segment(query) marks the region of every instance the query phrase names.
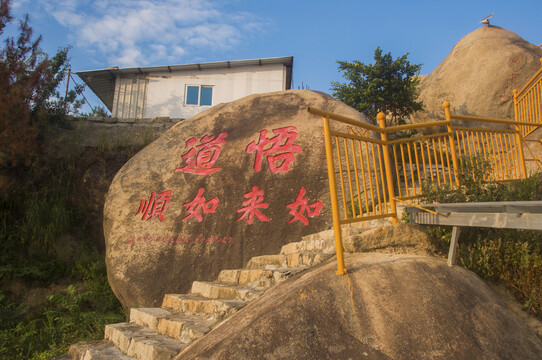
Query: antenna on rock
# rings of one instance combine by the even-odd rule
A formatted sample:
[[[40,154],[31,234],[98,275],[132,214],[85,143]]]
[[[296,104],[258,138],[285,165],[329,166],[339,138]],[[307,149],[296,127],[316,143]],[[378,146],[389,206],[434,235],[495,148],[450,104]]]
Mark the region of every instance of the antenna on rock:
[[[494,16],[494,12],[490,15],[485,17],[480,20],[480,23],[485,24],[489,26],[490,26],[490,21],[488,20]]]

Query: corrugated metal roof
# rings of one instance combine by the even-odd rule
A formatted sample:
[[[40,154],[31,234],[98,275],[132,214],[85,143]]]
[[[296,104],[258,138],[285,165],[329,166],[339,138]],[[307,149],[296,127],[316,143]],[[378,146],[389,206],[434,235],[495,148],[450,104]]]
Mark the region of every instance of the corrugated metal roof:
[[[197,70],[251,66],[259,66],[273,64],[282,64],[287,67],[286,89],[290,89],[291,85],[293,62],[293,56],[283,57],[241,60],[176,65],[147,67],[123,68],[114,67],[112,68],[75,72],[107,107],[111,112],[113,105],[113,98],[115,87],[115,79],[118,74],[124,75],[143,74],[154,72],[169,72],[185,70]]]

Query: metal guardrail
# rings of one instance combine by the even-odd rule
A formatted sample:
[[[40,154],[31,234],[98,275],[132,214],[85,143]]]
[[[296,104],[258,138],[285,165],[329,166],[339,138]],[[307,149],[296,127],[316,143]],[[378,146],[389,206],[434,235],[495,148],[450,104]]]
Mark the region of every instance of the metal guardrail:
[[[481,159],[489,163],[491,166],[484,180],[503,181],[519,179],[527,176],[521,136],[520,126],[526,124],[540,126],[540,123],[529,123],[516,121],[450,114],[450,106],[449,102],[444,102],[445,115],[447,120],[462,120],[470,124],[475,124],[475,126],[457,126],[453,127],[454,138],[457,144],[457,153],[461,166],[464,158],[474,158]],[[483,128],[478,124],[488,123],[499,124],[514,128],[493,129],[495,128]]]
[[[379,114],[380,127],[365,123],[339,115],[308,107],[308,112],[312,114],[322,116],[323,122],[326,157],[330,190],[338,269],[336,274],[341,275],[346,273],[343,254],[341,225],[353,222],[390,217],[397,223],[397,219],[389,153],[387,142],[386,132],[382,130],[385,121],[383,114]],[[335,129],[331,130],[330,120],[358,129],[379,132],[381,139],[358,135],[357,131],[343,131]],[[337,191],[336,170],[340,181],[341,201],[340,205]],[[345,216],[341,219],[341,212]],[[344,184],[347,177],[348,183]]]
[[[538,127],[527,123],[534,123],[542,121],[542,57],[541,60],[541,67],[520,91],[513,89],[514,97],[514,106],[515,118],[517,121],[526,122],[527,124],[521,126],[521,133],[524,138],[526,136]]]
[[[397,221],[396,200],[401,202],[422,196],[422,184],[428,182],[433,188],[445,186],[452,188],[458,187],[460,166],[465,158],[482,159],[492,165],[484,177],[496,181],[507,181],[526,178],[526,171],[520,125],[542,126],[542,123],[525,122],[450,114],[450,104],[446,101],[443,105],[447,120],[425,123],[386,127],[384,113],[378,113],[379,127],[353,119],[314,108],[308,108],[308,112],[323,117],[324,133],[338,267],[337,274],[345,274],[341,229],[341,225],[375,219],[390,218],[395,225]],[[437,128],[437,134],[387,140],[390,134],[407,130]],[[504,129],[484,128],[480,123],[494,123],[504,125]],[[454,127],[451,120],[461,120],[472,126]],[[368,136],[372,131],[377,137]],[[443,126],[447,130],[438,132]]]
[[[459,227],[481,227],[538,230],[542,230],[542,201],[512,201],[508,202],[453,203],[435,204],[421,204],[416,207],[406,207],[405,210],[409,213],[411,222],[418,224],[431,225],[444,225],[453,226],[452,236],[448,258],[448,263],[451,267],[454,263],[459,235]],[[429,208],[435,210],[429,212],[425,209]]]

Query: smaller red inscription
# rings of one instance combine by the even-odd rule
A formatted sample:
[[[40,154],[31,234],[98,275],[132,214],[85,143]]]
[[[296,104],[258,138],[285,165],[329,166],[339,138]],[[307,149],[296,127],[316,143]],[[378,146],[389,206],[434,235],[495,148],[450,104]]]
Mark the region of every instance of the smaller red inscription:
[[[222,132],[217,135],[205,135],[198,141],[196,137],[192,137],[186,141],[186,147],[190,149],[181,156],[185,161],[187,165],[175,169],[174,172],[183,172],[201,175],[208,175],[221,169],[221,167],[213,167],[219,156],[222,149],[222,145],[226,144],[225,138],[228,136],[227,132]]]
[[[288,205],[286,207],[290,209],[289,213],[294,217],[286,223],[291,223],[300,220],[305,226],[308,225],[308,219],[302,214],[306,211],[307,217],[313,217],[319,215],[323,205],[322,201],[317,201],[311,204],[308,204],[308,200],[305,196],[306,192],[305,188],[301,188],[294,203]]]
[[[253,223],[254,215],[261,221],[270,221],[265,215],[258,210],[260,208],[268,208],[268,204],[262,201],[265,199],[263,198],[264,192],[263,190],[259,190],[257,186],[253,186],[251,191],[243,196],[248,199],[242,202],[243,208],[237,209],[237,212],[243,213],[241,217],[236,220],[237,221],[244,219],[249,225]]]
[[[194,217],[200,223],[203,219],[202,214],[214,213],[216,208],[219,203],[219,199],[215,197],[212,199],[206,202],[203,196],[204,188],[199,188],[198,192],[195,198],[190,202],[183,204],[183,206],[187,208],[188,215],[180,220],[185,220]]]
[[[125,242],[125,244],[132,244],[136,242],[155,242],[167,244],[177,244],[181,243],[188,244],[230,244],[234,243],[234,238],[231,236],[198,236],[194,237],[186,236],[185,237],[181,236],[157,236],[153,237],[148,235],[144,237],[130,236]]]
[[[149,200],[141,200],[139,209],[135,215],[142,214],[142,220],[151,220],[157,216],[162,223],[164,219],[164,214],[168,206],[171,199],[172,190],[168,190],[157,194],[154,192],[151,193]]]

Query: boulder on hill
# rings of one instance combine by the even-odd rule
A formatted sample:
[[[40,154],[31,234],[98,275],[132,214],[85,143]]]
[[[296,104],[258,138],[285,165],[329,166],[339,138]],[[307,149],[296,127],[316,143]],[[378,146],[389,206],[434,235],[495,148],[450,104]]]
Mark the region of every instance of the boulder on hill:
[[[504,303],[477,275],[459,266],[450,267],[441,259],[408,255],[397,255],[370,253],[359,253],[345,256],[349,275],[339,277],[335,275],[333,261],[303,273],[276,286],[235,314],[200,340],[195,342],[179,354],[176,359],[188,360],[193,359],[366,359],[523,359],[539,359],[542,352],[542,340],[507,307]]]
[[[165,293],[187,292],[193,280],[214,280],[221,269],[242,268],[250,258],[258,255],[278,253],[282,245],[297,240],[302,236],[331,228],[331,212],[323,136],[322,119],[307,112],[309,106],[365,121],[357,111],[323,93],[300,90],[250,96],[230,103],[219,105],[177,124],[127,162],[115,177],[108,192],[104,209],[104,229],[108,278],[113,290],[125,308],[159,306]]]
[[[542,49],[528,42],[512,32],[496,26],[483,26],[462,38],[453,48],[451,52],[437,68],[427,76],[421,78],[419,89],[420,99],[424,102],[425,110],[412,115],[412,122],[417,123],[444,119],[443,102],[448,100],[451,105],[451,112],[456,114],[487,117],[503,119],[514,119],[514,112],[513,89],[520,90],[541,66]]]

